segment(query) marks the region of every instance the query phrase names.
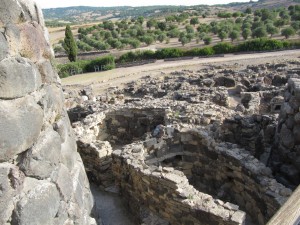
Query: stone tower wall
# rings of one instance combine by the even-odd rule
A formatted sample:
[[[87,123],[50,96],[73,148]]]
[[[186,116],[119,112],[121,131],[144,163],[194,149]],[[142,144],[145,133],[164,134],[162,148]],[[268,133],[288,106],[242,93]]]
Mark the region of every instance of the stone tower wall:
[[[270,161],[276,172],[277,178],[281,180],[281,182],[291,185],[295,187],[295,186],[300,184],[300,109],[300,79],[292,78],[288,82],[288,86],[285,92],[285,96],[284,97],[285,101],[282,105],[276,134],[276,142],[273,148],[273,151],[271,161]]]
[[[81,158],[77,152],[75,138],[73,134],[67,114],[64,108],[64,100],[59,78],[51,64],[53,53],[49,43],[47,31],[45,27],[42,12],[35,2],[30,0],[0,0],[0,147],[0,224],[45,225],[49,224],[63,225],[76,224],[80,225],[93,224],[94,220],[90,217],[93,201],[88,182]]]

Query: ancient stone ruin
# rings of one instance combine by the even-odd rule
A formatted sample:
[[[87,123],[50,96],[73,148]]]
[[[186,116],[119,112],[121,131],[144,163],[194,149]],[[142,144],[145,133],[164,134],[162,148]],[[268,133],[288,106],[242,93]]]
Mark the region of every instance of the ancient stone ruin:
[[[138,224],[143,222],[142,217],[144,210],[149,210],[164,221],[158,224],[266,224],[288,198],[299,183],[299,173],[297,147],[297,112],[299,111],[297,85],[298,79],[294,78],[289,79],[287,89],[285,85],[289,77],[297,76],[292,72],[300,64],[299,60],[265,65],[225,65],[234,69],[223,69],[213,65],[208,65],[203,69],[195,71],[187,70],[175,71],[157,78],[146,76],[140,80],[126,84],[124,88],[110,87],[105,94],[95,96],[90,86],[74,92],[74,87],[65,87],[66,104],[76,101],[79,105],[70,108],[69,113],[77,138],[78,150],[82,156],[90,180],[105,189],[113,185],[117,186],[130,211]],[[288,130],[289,134],[284,133],[282,129]],[[286,155],[287,148],[290,153]]]
[[[0,7],[0,128],[0,224],[46,225],[73,224],[84,225],[97,224],[90,216],[93,205],[93,200],[90,190],[88,181],[81,158],[77,151],[75,138],[64,105],[64,99],[58,74],[53,69],[51,63],[53,55],[48,39],[48,35],[44,25],[43,15],[39,7],[32,0],[0,0]]]
[[[266,224],[276,212],[286,201],[300,182],[299,125],[300,90],[299,59],[281,61],[265,64],[247,64],[229,63],[225,65],[207,64],[200,68],[191,70],[174,70],[155,77],[150,74],[138,80],[126,83],[121,88],[111,86],[103,93],[95,95],[92,87],[65,86],[63,91],[58,77],[51,64],[53,57],[41,11],[32,0],[0,0],[0,118],[0,224],[29,225],[54,224],[69,225],[74,224],[83,225],[104,224],[91,212],[96,205],[91,194],[89,181],[104,190],[113,190],[119,193],[136,224],[179,225],[239,225]]]

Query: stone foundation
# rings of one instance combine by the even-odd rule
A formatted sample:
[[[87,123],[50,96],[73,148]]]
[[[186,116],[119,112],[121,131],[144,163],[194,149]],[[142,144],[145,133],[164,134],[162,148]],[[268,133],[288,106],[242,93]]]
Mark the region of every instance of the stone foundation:
[[[223,223],[228,224],[241,224],[245,222],[245,214],[240,211],[229,211],[233,209],[237,210],[239,206],[249,214],[256,224],[265,224],[280,207],[291,193],[291,191],[275,181],[271,171],[246,151],[231,144],[217,143],[204,131],[188,130],[179,131],[173,130],[174,137],[170,138],[149,139],[145,141],[132,144],[113,152],[113,171],[122,193],[129,202],[136,202],[136,205],[130,204],[134,213],[140,205],[148,207],[168,220],[173,224],[219,224]],[[181,161],[175,169],[171,167],[163,167],[168,158],[180,156]],[[198,199],[204,208],[200,207],[195,215],[193,206],[199,204]],[[234,214],[241,216],[239,221],[231,220]],[[210,211],[205,211],[206,208],[215,208],[220,214]],[[226,204],[216,198],[224,199],[231,208],[227,211]],[[202,195],[206,196],[210,201],[200,200]],[[170,134],[171,127],[167,126],[165,133]],[[185,197],[185,201],[178,203],[178,199]],[[190,217],[186,218],[182,215],[188,213]],[[208,220],[202,220],[204,216]],[[237,204],[233,206],[230,202]],[[213,206],[212,202],[217,205]]]
[[[187,179],[184,174],[171,168],[151,168],[141,164],[137,158],[139,154],[131,154],[135,157],[122,157],[122,151],[114,151],[113,158],[113,169],[117,183],[120,186],[122,195],[128,203],[128,207],[136,217],[138,222],[138,215],[140,207],[143,206],[150,209],[169,221],[173,225],[181,224],[222,224],[226,225],[233,224],[243,224],[245,219],[245,212],[238,210],[238,206],[215,199],[210,195],[199,192],[189,184]]]

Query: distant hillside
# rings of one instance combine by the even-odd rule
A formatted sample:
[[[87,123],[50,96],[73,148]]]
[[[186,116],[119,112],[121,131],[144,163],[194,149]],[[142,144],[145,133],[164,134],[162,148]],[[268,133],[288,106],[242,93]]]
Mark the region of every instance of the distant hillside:
[[[254,10],[264,8],[272,8],[287,7],[291,5],[295,5],[300,3],[300,0],[260,0],[256,2],[253,1],[248,3],[231,3],[227,5],[230,7],[232,7],[237,10],[243,10],[247,8],[248,7],[252,8]]]
[[[156,6],[134,7],[127,6],[117,7],[95,7],[79,6],[77,7],[56,8],[48,9],[43,9],[44,16],[47,21],[55,21],[75,23],[79,23],[92,22],[110,18],[126,18],[142,16],[147,17],[155,17],[164,16],[171,13],[179,13],[192,8],[187,6]],[[196,10],[207,8],[209,6],[202,6],[197,6],[191,7]]]
[[[260,1],[242,2],[234,2],[229,4],[209,6],[205,5],[189,6],[155,6],[133,7],[128,6],[112,7],[92,7],[82,6],[61,8],[43,9],[44,16],[47,22],[47,26],[62,26],[68,23],[73,24],[82,24],[101,21],[111,19],[136,18],[140,16],[147,17],[164,17],[170,14],[175,13],[181,13],[185,11],[192,11],[196,12],[201,15],[207,10],[213,12],[220,10],[220,8],[227,8],[234,11],[243,11],[249,7],[254,10],[264,8],[271,8],[286,7],[293,5],[300,4],[300,0],[258,0]]]

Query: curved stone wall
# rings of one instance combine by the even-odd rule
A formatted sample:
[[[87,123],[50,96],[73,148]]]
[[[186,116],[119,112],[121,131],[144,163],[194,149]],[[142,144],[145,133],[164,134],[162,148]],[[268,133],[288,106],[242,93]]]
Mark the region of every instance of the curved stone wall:
[[[53,56],[43,18],[42,12],[35,2],[30,0],[0,0],[0,133],[0,224],[28,224],[32,225],[61,224],[71,224],[86,225],[95,224],[95,220],[90,217],[93,201],[82,161],[76,149],[76,144],[67,113],[64,108],[64,100],[59,79],[51,64]]]
[[[241,211],[235,212],[228,212],[224,202],[231,207],[229,211],[233,209],[237,210],[241,208],[251,217],[255,224],[263,225],[270,219],[291,194],[291,190],[276,182],[272,175],[272,171],[252,156],[246,150],[239,148],[233,144],[215,142],[205,130],[187,129],[176,130],[167,125],[164,137],[148,139],[143,142],[137,142],[124,147],[120,150],[114,151],[112,165],[114,174],[125,198],[136,203],[132,210],[135,213],[139,205],[145,205],[167,219],[173,224],[185,224],[194,221],[190,224],[243,224],[246,220]],[[206,195],[215,202],[223,203],[217,206],[212,206],[210,202],[201,201],[204,208],[197,208],[199,214],[208,213],[207,220],[202,220],[193,215],[194,210],[193,206],[198,195]],[[178,195],[186,200],[175,204],[178,210],[172,209],[172,204],[178,200]],[[234,221],[230,219],[236,212],[240,217],[240,221]],[[188,208],[187,213],[191,216],[190,220],[182,216],[185,208]],[[205,208],[218,208],[217,212],[222,212],[215,214],[213,210],[206,212]],[[181,161],[174,167],[174,159]],[[224,200],[219,202],[218,198]]]

